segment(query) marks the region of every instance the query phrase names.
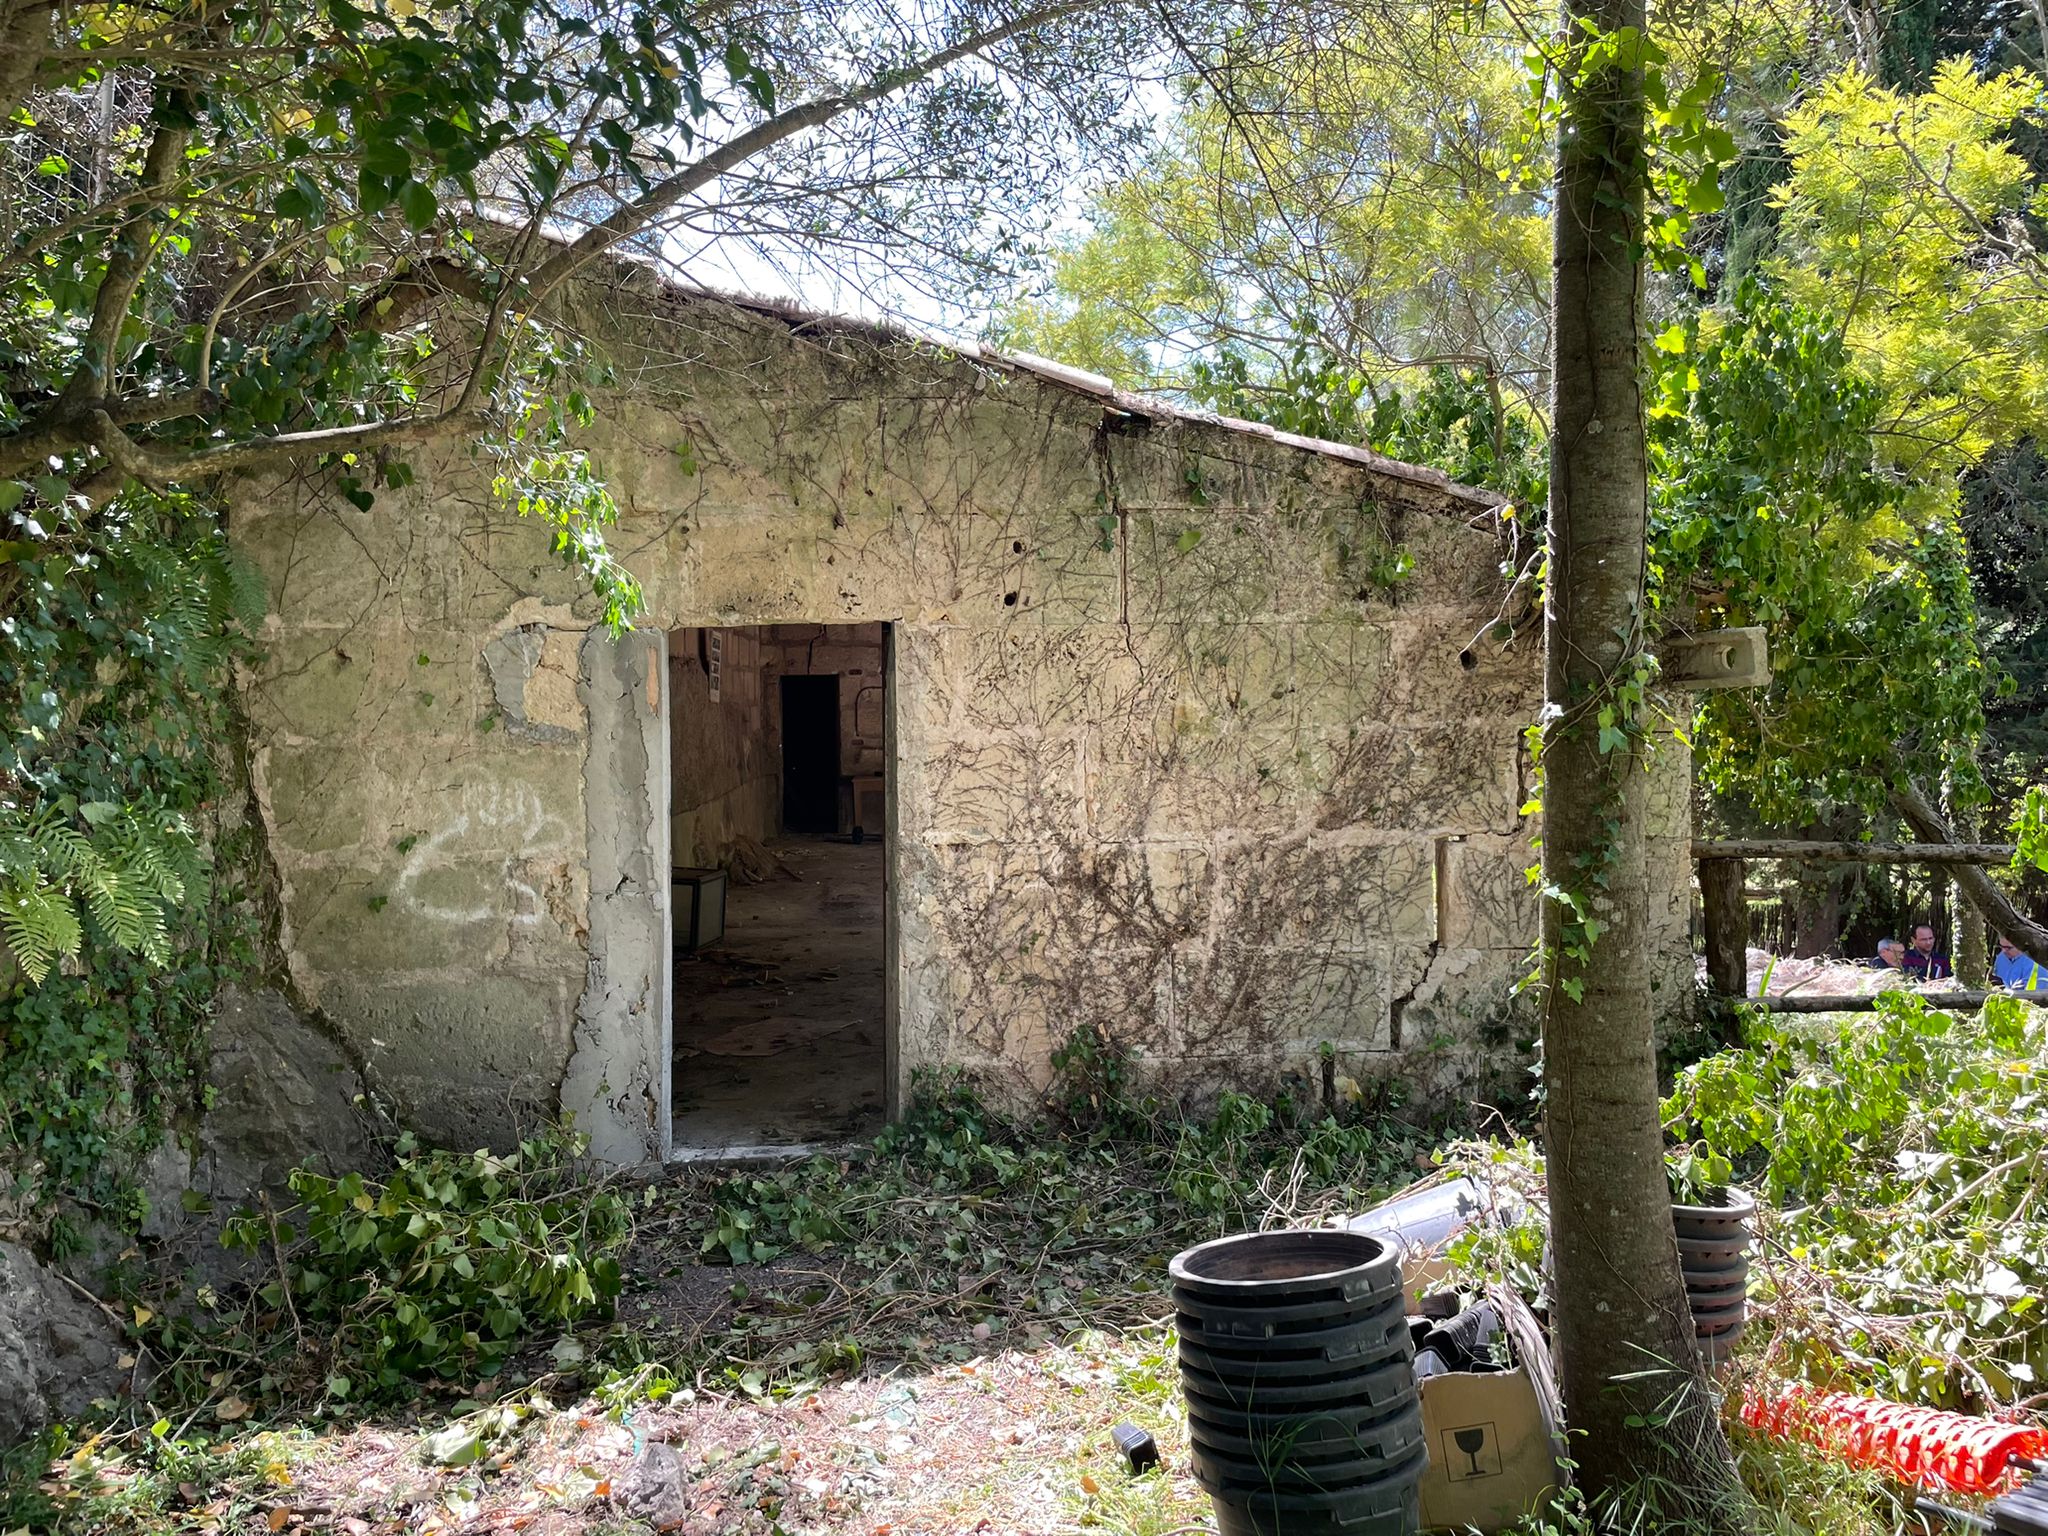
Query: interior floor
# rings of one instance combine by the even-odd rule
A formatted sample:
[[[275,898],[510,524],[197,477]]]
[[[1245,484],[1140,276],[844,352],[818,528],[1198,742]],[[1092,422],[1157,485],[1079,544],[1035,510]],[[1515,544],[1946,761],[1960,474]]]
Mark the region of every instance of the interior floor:
[[[762,883],[729,888],[724,939],[698,953],[676,955],[674,1002],[673,1142],[680,1157],[741,1156],[759,1150],[845,1142],[873,1135],[884,1119],[884,863],[880,838],[857,844],[844,837],[789,837],[767,845],[782,867]]]

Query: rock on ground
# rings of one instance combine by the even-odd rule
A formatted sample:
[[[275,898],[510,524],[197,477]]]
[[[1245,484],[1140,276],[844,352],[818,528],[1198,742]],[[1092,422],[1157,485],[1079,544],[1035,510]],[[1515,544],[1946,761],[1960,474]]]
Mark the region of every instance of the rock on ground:
[[[51,1422],[83,1416],[95,1398],[113,1398],[121,1389],[125,1375],[119,1363],[122,1339],[110,1319],[18,1244],[0,1242],[0,1446],[12,1445],[35,1434]]]
[[[615,1479],[612,1500],[621,1513],[651,1524],[657,1531],[673,1530],[687,1519],[690,1509],[688,1474],[684,1460],[674,1447],[659,1441],[649,1442],[624,1472]]]

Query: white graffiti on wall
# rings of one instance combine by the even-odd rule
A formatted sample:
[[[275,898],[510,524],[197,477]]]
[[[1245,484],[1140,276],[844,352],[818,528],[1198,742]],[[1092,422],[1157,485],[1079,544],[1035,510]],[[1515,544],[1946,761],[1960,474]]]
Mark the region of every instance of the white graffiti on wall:
[[[473,784],[463,789],[463,809],[440,828],[422,838],[407,854],[394,886],[403,907],[421,917],[456,924],[509,919],[514,925],[529,926],[541,922],[544,898],[524,875],[527,861],[566,849],[568,828],[562,819],[546,809],[539,795],[528,784]],[[507,902],[482,901],[470,906],[457,906],[433,899],[416,889],[422,880],[441,870],[487,867],[498,862]]]

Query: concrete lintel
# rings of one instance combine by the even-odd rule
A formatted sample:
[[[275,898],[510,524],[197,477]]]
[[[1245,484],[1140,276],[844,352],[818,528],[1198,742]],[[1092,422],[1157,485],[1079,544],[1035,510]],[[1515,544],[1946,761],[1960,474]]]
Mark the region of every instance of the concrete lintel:
[[[1762,687],[1771,682],[1766,635],[1763,626],[1749,626],[1671,638],[1660,647],[1663,686],[1683,691]]]

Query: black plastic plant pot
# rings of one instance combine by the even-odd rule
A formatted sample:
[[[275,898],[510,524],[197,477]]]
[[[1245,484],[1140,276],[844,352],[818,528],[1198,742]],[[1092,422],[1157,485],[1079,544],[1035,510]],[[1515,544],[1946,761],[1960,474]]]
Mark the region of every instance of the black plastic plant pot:
[[[1218,1344],[1228,1338],[1253,1344],[1302,1332],[1317,1332],[1384,1315],[1389,1310],[1403,1310],[1405,1303],[1398,1286],[1391,1295],[1374,1293],[1353,1301],[1312,1300],[1308,1302],[1252,1305],[1242,1300],[1219,1302],[1176,1285],[1171,1292],[1183,1333],[1199,1333]]]
[[[1321,1469],[1330,1466],[1377,1467],[1374,1477],[1407,1464],[1424,1446],[1424,1431],[1419,1403],[1411,1403],[1390,1417],[1362,1424],[1333,1416],[1311,1415],[1279,1432],[1254,1426],[1212,1423],[1191,1404],[1188,1431],[1196,1459],[1210,1463],[1220,1475],[1229,1467],[1277,1471],[1299,1466]]]
[[[1745,1258],[1752,1242],[1752,1234],[1747,1225],[1713,1237],[1689,1237],[1682,1234],[1676,1239],[1682,1265],[1689,1267],[1696,1265],[1707,1266]]]
[[[1711,1282],[1696,1282],[1688,1277],[1685,1287],[1688,1299],[1696,1310],[1703,1305],[1711,1305],[1731,1299],[1747,1295],[1748,1283],[1746,1274],[1729,1277]]]
[[[1225,1379],[1181,1362],[1182,1385],[1192,1404],[1199,1403],[1212,1419],[1226,1417],[1279,1422],[1322,1413],[1348,1414],[1356,1412],[1375,1419],[1414,1399],[1417,1390],[1410,1363],[1405,1359],[1350,1376],[1318,1382],[1278,1381],[1248,1382]]]
[[[1336,1229],[1305,1229],[1245,1234],[1201,1244],[1176,1256],[1168,1267],[1176,1298],[1264,1311],[1277,1307],[1318,1306],[1345,1310],[1401,1301],[1402,1282],[1397,1253],[1387,1244],[1373,1236]]]
[[[1421,1528],[1419,1485],[1423,1462],[1419,1457],[1412,1467],[1384,1480],[1339,1493],[1301,1494],[1267,1490],[1210,1490],[1219,1536],[1410,1536]]]
[[[1738,1292],[1712,1297],[1688,1296],[1688,1306],[1696,1329],[1720,1326],[1746,1317],[1748,1309],[1746,1293]]]
[[[1688,1286],[1715,1286],[1746,1281],[1749,1265],[1748,1257],[1738,1255],[1731,1258],[1718,1258],[1711,1261],[1693,1261],[1681,1259],[1681,1271]]]
[[[1295,1536],[1408,1536],[1420,1527],[1415,1487],[1426,1461],[1398,1253],[1380,1238],[1337,1228],[1253,1234],[1202,1244],[1177,1256],[1169,1266],[1179,1335],[1177,1352],[1188,1410],[1191,1458],[1198,1481],[1212,1496],[1220,1532]]]
[[[1697,1345],[1701,1354],[1709,1365],[1717,1365],[1731,1358],[1737,1345],[1743,1336],[1745,1329],[1743,1324],[1739,1323],[1732,1328],[1716,1333],[1702,1333],[1697,1336]]]
[[[1412,1355],[1413,1344],[1406,1320],[1400,1312],[1391,1310],[1376,1318],[1319,1333],[1282,1335],[1255,1347],[1230,1339],[1213,1342],[1207,1337],[1181,1333],[1178,1348],[1182,1361],[1221,1376],[1246,1379],[1287,1376],[1303,1377],[1354,1371]]]
[[[1681,1240],[1730,1240],[1739,1234],[1746,1242],[1756,1209],[1754,1196],[1739,1187],[1730,1186],[1720,1190],[1714,1204],[1688,1204],[1674,1201],[1672,1208],[1675,1231]]]

